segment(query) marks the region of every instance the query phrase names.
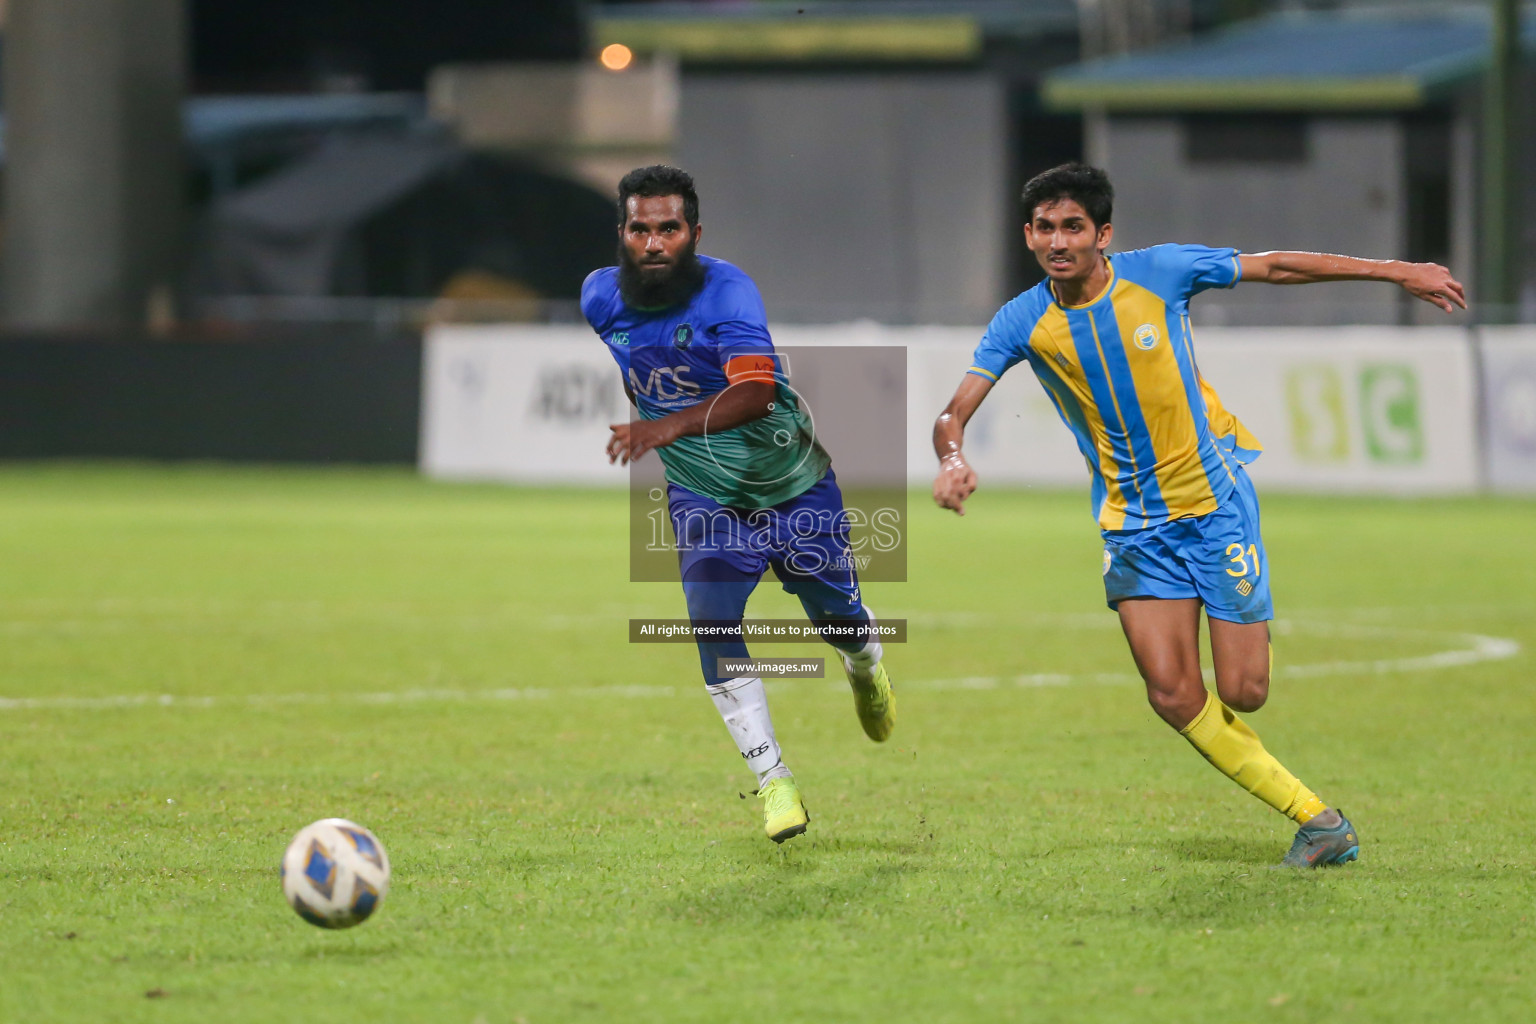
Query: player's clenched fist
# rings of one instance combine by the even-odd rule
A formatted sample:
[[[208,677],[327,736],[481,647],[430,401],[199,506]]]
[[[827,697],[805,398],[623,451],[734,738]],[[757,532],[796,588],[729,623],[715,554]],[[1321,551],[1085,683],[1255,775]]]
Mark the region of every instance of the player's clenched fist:
[[[940,507],[951,509],[961,516],[965,514],[963,504],[978,487],[978,476],[961,455],[950,455],[941,460],[941,466],[933,486],[933,498]]]

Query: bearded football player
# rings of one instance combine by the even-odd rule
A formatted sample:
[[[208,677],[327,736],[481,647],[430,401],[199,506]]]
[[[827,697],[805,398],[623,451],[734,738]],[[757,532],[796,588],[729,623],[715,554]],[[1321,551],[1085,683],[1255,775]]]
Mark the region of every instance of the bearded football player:
[[[690,175],[670,166],[634,169],[618,189],[618,265],[591,273],[582,290],[582,312],[617,364],[639,419],[611,425],[609,461],[627,465],[654,449],[665,470],[669,511],[678,547],[681,580],[707,691],[759,786],[766,835],[777,844],[805,832],[810,816],[778,743],[760,676],[721,674],[722,659],[747,659],[741,624],[749,596],[769,566],[841,658],[863,730],[875,742],[887,740],[894,726],[894,702],[872,616],[863,603],[849,544],[849,525],[830,458],[814,435],[809,415],[787,383],[768,331],[764,305],[753,281],[735,265],[696,252],[702,234],[697,193]]]

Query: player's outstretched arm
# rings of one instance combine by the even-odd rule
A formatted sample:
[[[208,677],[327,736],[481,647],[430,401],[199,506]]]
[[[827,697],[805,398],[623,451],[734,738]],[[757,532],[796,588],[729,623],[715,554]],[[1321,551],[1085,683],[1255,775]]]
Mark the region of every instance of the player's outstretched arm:
[[[694,405],[654,420],[642,420],[610,425],[611,435],[606,449],[611,463],[618,461],[625,465],[639,458],[648,450],[668,446],[681,437],[718,433],[767,416],[772,410],[776,394],[775,384],[770,380],[744,380]]]
[[[967,374],[949,403],[936,420],[933,431],[933,445],[941,465],[933,486],[933,498],[940,507],[951,509],[963,516],[965,502],[978,486],[977,474],[961,452],[965,427],[992,387],[992,382],[976,374]]]
[[[1398,284],[1411,294],[1448,312],[1467,307],[1463,285],[1453,278],[1447,268],[1433,263],[1411,263],[1394,260],[1373,260],[1333,254],[1292,251],[1273,251],[1255,254],[1241,254],[1239,258],[1243,281],[1260,281],[1275,284],[1299,284],[1351,280],[1382,280]]]

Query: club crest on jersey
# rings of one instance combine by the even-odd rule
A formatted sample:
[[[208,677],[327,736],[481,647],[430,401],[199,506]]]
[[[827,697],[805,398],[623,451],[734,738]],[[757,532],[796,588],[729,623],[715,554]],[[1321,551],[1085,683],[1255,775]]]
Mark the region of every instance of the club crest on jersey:
[[[674,346],[679,349],[684,349],[688,347],[693,339],[694,333],[691,324],[685,323],[678,326],[674,331],[673,342]]]
[[[1133,339],[1136,345],[1143,350],[1149,350],[1156,346],[1159,339],[1158,329],[1152,323],[1143,323],[1134,332]]]

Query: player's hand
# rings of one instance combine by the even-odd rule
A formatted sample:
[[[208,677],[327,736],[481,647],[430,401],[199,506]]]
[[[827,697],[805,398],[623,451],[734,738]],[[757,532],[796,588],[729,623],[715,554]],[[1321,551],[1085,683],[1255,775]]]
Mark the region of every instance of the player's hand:
[[[676,440],[670,427],[662,420],[649,421],[641,420],[627,423],[609,425],[612,433],[606,449],[611,464],[617,461],[623,466],[638,459],[646,452],[654,448],[664,447]]]
[[[1447,268],[1433,263],[1406,263],[1401,283],[1402,287],[1414,296],[1437,306],[1448,313],[1453,312],[1456,307],[1468,308],[1462,284],[1453,278]]]
[[[951,509],[961,516],[965,514],[964,503],[978,487],[977,474],[960,454],[951,454],[941,459],[940,469],[933,486],[933,498],[940,507]]]

